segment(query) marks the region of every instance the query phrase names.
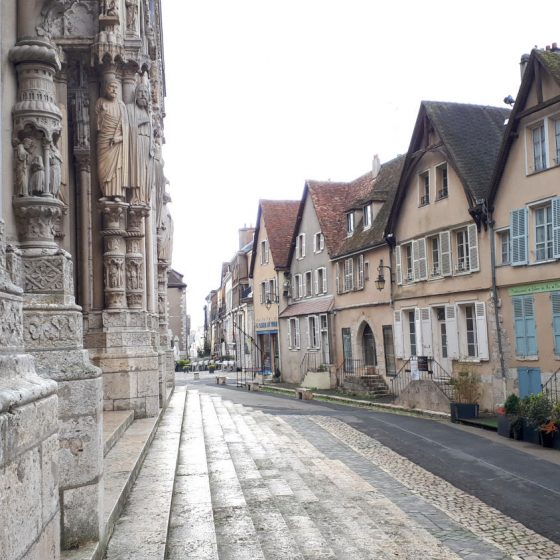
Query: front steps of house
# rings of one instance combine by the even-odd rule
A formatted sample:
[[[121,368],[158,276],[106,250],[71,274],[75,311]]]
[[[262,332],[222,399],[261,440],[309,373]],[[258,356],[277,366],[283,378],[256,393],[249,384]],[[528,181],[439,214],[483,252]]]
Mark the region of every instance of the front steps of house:
[[[390,397],[390,391],[384,379],[381,375],[374,373],[366,375],[358,376],[354,376],[346,374],[344,378],[343,387],[343,391],[350,392],[367,393],[370,397],[383,400]]]
[[[328,459],[283,420],[222,399],[217,396],[188,390],[184,412],[177,403],[185,402],[185,388],[178,388],[163,419],[107,549],[106,560],[289,560],[398,558],[403,546],[413,545],[386,536],[404,529],[394,515],[394,506],[341,461]],[[415,536],[413,555],[405,558],[421,557],[442,560],[456,557],[437,554],[420,538]]]

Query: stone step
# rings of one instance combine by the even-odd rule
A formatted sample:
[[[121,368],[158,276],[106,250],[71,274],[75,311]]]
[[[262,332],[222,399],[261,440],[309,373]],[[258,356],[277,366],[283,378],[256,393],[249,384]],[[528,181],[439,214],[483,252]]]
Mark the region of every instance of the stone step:
[[[104,455],[104,458],[122,436],[134,420],[134,411],[104,411],[103,416]]]
[[[121,513],[153,439],[164,411],[160,411],[158,417],[139,419],[132,422],[105,456],[103,482],[104,487],[103,502],[104,513],[103,518],[103,536],[100,541],[88,543],[76,549],[61,551],[61,560],[102,560],[115,524]]]
[[[180,439],[183,425],[186,395],[185,388],[178,388],[172,396],[160,422],[156,433],[123,511],[115,526],[112,537],[108,544],[106,556],[106,560],[163,560],[165,556],[167,534]]]

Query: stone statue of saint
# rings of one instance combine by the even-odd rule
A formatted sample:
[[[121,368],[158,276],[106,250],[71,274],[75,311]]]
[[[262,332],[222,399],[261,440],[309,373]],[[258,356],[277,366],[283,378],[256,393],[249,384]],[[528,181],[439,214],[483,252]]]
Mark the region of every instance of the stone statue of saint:
[[[46,188],[45,173],[43,159],[40,155],[35,155],[31,161],[31,172],[29,184],[29,188],[31,195],[49,195]]]
[[[126,27],[127,31],[132,33],[136,32],[136,23],[138,15],[138,4],[137,0],[126,0],[125,5],[126,3]]]
[[[61,173],[62,157],[59,150],[53,142],[50,147],[50,152],[49,159],[50,169],[49,186],[51,194],[56,198],[61,198]]]
[[[169,209],[165,204],[163,211],[163,219],[158,231],[157,242],[158,240],[157,251],[158,261],[162,261],[170,263],[172,258],[173,242],[173,221]],[[171,199],[168,196],[164,198],[164,203]]]
[[[34,143],[31,138],[24,138],[22,142],[18,142],[15,146],[15,194],[18,196],[29,196],[29,159],[32,152]]]
[[[128,173],[128,127],[126,107],[123,102],[117,99],[118,85],[115,80],[106,85],[104,96],[98,99],[96,103],[97,127],[97,161],[99,182],[101,191],[106,198],[120,199],[124,198],[124,190]]]
[[[130,131],[129,168],[129,178],[128,185],[132,190],[132,203],[149,204],[153,185],[154,164],[153,160],[154,150],[151,116],[149,110],[149,88],[144,84],[139,84],[136,89],[135,96],[135,102],[127,105],[127,109]]]

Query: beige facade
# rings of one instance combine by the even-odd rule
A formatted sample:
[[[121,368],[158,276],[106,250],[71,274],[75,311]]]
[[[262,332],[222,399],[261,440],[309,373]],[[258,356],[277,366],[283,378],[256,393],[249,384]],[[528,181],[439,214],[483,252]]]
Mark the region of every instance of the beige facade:
[[[106,539],[103,505],[103,411],[134,410],[135,417],[156,416],[174,387],[167,334],[166,284],[171,255],[172,222],[166,203],[162,158],[164,85],[159,1],[54,3],[38,1],[3,3],[0,8],[1,118],[0,303],[2,326],[0,337],[0,452],[0,543],[8,558],[58,559],[61,549]]]

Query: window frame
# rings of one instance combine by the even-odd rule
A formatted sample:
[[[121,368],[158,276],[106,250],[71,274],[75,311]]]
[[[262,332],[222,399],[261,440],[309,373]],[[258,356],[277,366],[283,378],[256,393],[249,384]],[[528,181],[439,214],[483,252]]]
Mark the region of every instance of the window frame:
[[[301,233],[297,235],[296,240],[296,260],[302,260],[305,256],[305,233]]]
[[[436,201],[448,198],[449,194],[449,172],[447,162],[440,164],[435,167],[436,173]]]
[[[372,207],[371,203],[370,203],[363,207],[363,229],[365,230],[371,228],[372,224]]]
[[[314,253],[321,253],[324,249],[324,236],[322,232],[316,232],[314,235]]]
[[[419,207],[426,206],[430,204],[430,194],[431,188],[430,173],[429,169],[422,172],[418,174],[419,198]]]
[[[268,264],[269,260],[269,246],[268,241],[269,240],[265,239],[261,241],[261,265],[263,265]]]
[[[355,221],[354,212],[352,211],[346,213],[346,230],[347,236],[351,236],[353,233],[355,229]]]

